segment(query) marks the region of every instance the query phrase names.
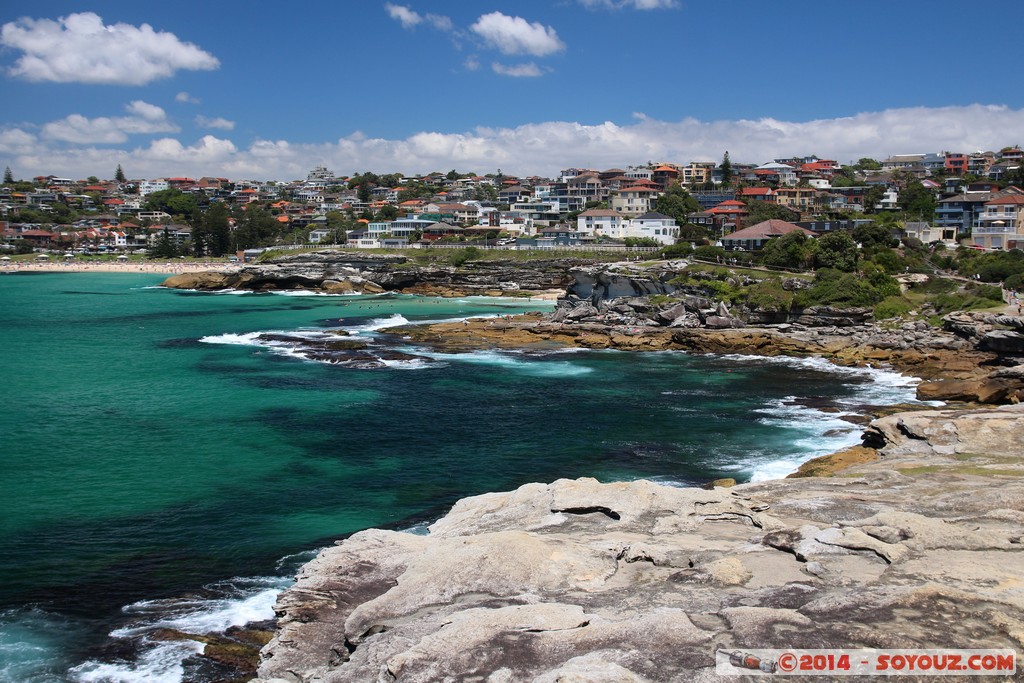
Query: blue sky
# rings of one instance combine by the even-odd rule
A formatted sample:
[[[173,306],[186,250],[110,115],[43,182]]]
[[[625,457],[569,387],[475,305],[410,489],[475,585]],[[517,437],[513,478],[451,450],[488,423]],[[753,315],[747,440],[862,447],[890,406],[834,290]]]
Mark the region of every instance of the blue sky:
[[[46,174],[110,177],[119,162],[130,176],[205,175],[282,179],[299,177],[321,162],[340,173],[449,170],[549,175],[572,165],[602,169],[656,161],[718,160],[727,149],[734,161],[761,163],[781,155],[814,154],[846,163],[861,156],[948,150],[971,151],[1024,142],[1024,90],[1016,82],[1020,39],[999,32],[1024,20],[1024,2],[1001,0],[980,4],[941,0],[855,3],[662,0],[567,0],[504,2],[377,1],[320,3],[184,2],[173,3],[107,2],[50,2],[38,8],[6,2],[0,10],[0,165],[9,165],[19,177]]]

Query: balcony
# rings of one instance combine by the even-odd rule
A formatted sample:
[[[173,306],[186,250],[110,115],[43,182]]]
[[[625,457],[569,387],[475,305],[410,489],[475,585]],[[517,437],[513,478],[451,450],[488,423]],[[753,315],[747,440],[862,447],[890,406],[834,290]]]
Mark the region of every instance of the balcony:
[[[1001,235],[1016,234],[1016,228],[1011,225],[978,225],[973,228],[973,234],[978,235]]]

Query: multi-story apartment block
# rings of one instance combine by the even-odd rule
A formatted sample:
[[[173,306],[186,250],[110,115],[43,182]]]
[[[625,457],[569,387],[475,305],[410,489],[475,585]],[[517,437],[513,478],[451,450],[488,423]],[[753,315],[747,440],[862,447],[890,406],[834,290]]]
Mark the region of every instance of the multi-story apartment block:
[[[985,203],[983,212],[978,216],[977,223],[972,232],[974,246],[985,249],[1013,249],[1024,245],[1024,194],[1011,193],[994,198]]]
[[[654,205],[660,193],[655,189],[646,186],[634,185],[620,190],[612,195],[610,208],[630,217],[637,217],[654,210]]]

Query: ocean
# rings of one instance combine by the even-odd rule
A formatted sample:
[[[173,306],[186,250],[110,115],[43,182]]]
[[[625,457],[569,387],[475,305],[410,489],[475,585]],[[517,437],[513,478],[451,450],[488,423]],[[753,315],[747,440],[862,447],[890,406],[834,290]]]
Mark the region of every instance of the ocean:
[[[202,645],[150,638],[157,627],[204,634],[271,617],[274,598],[315,550],[364,528],[379,526],[419,533],[461,497],[565,477],[592,476],[605,481],[647,478],[673,485],[695,485],[724,476],[746,481],[783,476],[808,458],[858,443],[860,429],[849,420],[874,406],[913,401],[915,380],[882,370],[837,368],[819,360],[551,349],[540,352],[481,351],[457,355],[414,348],[387,330],[406,323],[551,310],[551,302],[521,299],[435,299],[400,295],[344,296],[188,292],[162,289],[160,275],[108,273],[19,273],[0,276],[0,347],[3,351],[0,452],[0,682],[168,682],[203,679],[192,656]]]

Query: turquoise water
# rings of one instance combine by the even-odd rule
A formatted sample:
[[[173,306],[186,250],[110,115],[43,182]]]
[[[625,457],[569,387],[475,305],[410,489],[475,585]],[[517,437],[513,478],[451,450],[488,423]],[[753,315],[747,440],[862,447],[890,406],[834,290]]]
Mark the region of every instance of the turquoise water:
[[[551,308],[548,302],[518,300],[208,294],[158,289],[159,275],[82,273],[0,275],[0,344],[4,352],[0,422],[0,548],[0,681],[177,681],[189,670],[188,646],[149,644],[144,632],[154,624],[209,631],[267,616],[275,593],[311,550],[371,525],[405,528],[438,517],[459,497],[562,477],[594,476],[606,480],[646,477],[687,485],[715,478],[780,476],[805,458],[856,442],[858,431],[839,414],[912,398],[911,382],[884,372],[832,369],[818,362],[585,351],[533,354],[486,351],[454,356],[415,349],[385,335],[387,325]],[[372,351],[385,359],[374,368],[311,361],[308,350],[340,328],[376,342]],[[387,349],[414,355],[389,359]]]

